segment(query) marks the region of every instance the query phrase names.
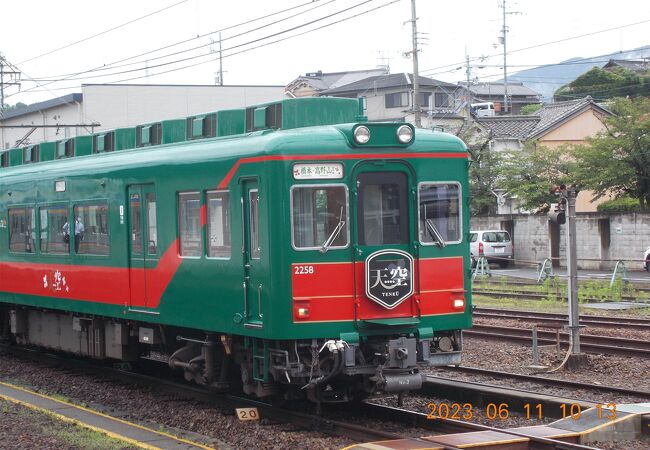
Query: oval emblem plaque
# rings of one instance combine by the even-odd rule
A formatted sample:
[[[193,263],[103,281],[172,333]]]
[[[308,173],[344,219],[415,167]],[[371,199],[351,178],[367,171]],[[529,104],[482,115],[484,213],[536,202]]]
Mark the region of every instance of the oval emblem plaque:
[[[413,293],[413,257],[406,252],[399,250],[383,250],[372,253],[366,260],[365,267],[365,288],[366,296],[388,309],[393,309],[401,303]]]

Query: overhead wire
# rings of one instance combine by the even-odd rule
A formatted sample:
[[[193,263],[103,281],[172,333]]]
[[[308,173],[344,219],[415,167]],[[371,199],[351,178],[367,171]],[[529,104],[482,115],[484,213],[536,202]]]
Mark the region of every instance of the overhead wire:
[[[268,42],[259,45],[221,56],[222,58],[226,58],[267,46],[290,39],[341,23],[383,8],[403,0],[393,0],[382,5],[372,8],[342,19],[283,38]],[[378,0],[365,0],[362,2],[339,11],[303,24],[286,29],[275,33],[224,49],[223,51],[228,51],[268,39],[322,21],[355,8]],[[205,61],[176,68],[153,74],[140,76],[108,82],[107,84],[126,82],[148,77],[156,76],[205,64],[219,59],[220,57],[218,56]],[[149,66],[148,69],[165,66],[203,57],[211,56],[212,52],[207,54],[197,55],[170,62]],[[82,77],[78,79],[83,79],[103,77],[144,70],[144,69],[135,69],[97,76]],[[70,89],[73,87],[57,88],[57,90]],[[25,89],[23,92],[30,91]]]
[[[73,46],[124,27],[131,24],[172,8],[187,2],[188,0],[183,0],[155,11],[126,22],[111,28],[87,37],[57,48],[38,55],[17,63],[19,66],[45,56],[52,54],[56,52]]]
[[[63,79],[74,79],[76,76],[99,71],[108,70],[144,63],[188,52],[212,45],[214,43],[203,44],[199,46],[186,49],[167,54],[125,64],[120,64],[126,61],[155,53],[159,51],[164,50],[228,30],[242,26],[302,7],[306,5],[315,5],[303,11],[240,33],[221,39],[222,42],[229,40],[272,26],[322,7],[339,0],[317,0],[316,2],[312,1],[253,19],[206,33],[152,50],[135,55],[80,72],[47,76],[57,82]]]
[[[508,51],[505,53],[508,55],[545,46],[564,42],[607,32],[614,31],[633,26],[649,23],[650,19],[646,19],[644,20],[622,25],[616,27],[612,27],[596,31],[568,37],[556,40],[546,42]],[[421,70],[420,73],[430,72],[451,67],[456,67],[460,65],[465,64],[467,60],[440,66],[434,68]],[[470,58],[469,62],[480,61],[490,58],[503,56],[503,52],[485,56]]]

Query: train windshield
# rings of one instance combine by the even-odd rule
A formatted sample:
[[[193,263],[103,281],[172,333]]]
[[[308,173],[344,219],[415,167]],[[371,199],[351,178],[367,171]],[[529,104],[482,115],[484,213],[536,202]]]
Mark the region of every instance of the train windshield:
[[[348,223],[348,212],[347,189],[345,185],[310,185],[308,186],[293,186],[292,191],[292,210],[293,246],[297,249],[331,249],[347,247],[349,238]]]
[[[421,183],[418,190],[419,204],[419,233],[420,241],[424,244],[433,244],[437,242],[436,231],[445,243],[455,243],[461,240],[460,193],[460,186],[456,183]]]
[[[408,210],[407,175],[402,172],[373,172],[360,174],[357,181],[359,194],[358,213],[358,226],[359,244],[368,246],[381,245],[408,244]]]

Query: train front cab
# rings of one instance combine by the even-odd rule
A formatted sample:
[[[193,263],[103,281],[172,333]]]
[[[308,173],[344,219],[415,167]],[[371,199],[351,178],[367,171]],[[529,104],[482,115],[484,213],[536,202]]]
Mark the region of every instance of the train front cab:
[[[293,166],[294,180],[291,190],[293,265],[292,272],[293,324],[310,324],[326,333],[338,328],[339,336],[330,336],[319,354],[340,353],[340,375],[356,378],[368,391],[399,392],[418,389],[423,381],[418,368],[429,365],[459,364],[462,346],[460,329],[470,326],[465,256],[467,251],[463,238],[467,217],[465,192],[467,161],[463,143],[446,139],[447,147],[454,142],[462,151],[439,151],[434,147],[425,153],[421,144],[417,152],[403,147],[389,153],[368,147],[353,161],[300,163]],[[436,139],[430,132],[425,139],[435,145]],[[331,179],[319,179],[319,174],[330,174]]]

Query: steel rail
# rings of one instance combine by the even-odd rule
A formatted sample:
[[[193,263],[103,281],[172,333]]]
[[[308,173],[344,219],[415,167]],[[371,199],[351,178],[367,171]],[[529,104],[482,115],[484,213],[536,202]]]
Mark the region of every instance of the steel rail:
[[[586,335],[581,335],[581,346],[585,352],[646,358],[650,358],[650,342],[644,341],[602,336]],[[532,331],[528,329],[507,327],[500,327],[484,325],[473,325],[473,329],[463,330],[464,336],[482,337],[493,339],[509,341],[517,341],[529,344],[532,344]],[[538,344],[549,345],[556,344],[555,332],[550,331],[538,330]],[[560,333],[560,345],[566,346],[568,337],[567,333]],[[620,345],[610,345],[612,343]]]
[[[471,312],[474,317],[501,319],[514,319],[528,321],[533,321],[541,324],[546,323],[564,325],[568,323],[567,315],[561,314],[539,313],[527,311],[505,310],[485,310],[482,308],[476,308]],[[624,318],[618,318],[594,316],[582,315],[580,318],[580,324],[604,328],[631,329],[645,331],[650,331],[650,320],[646,319],[641,319],[637,321],[628,321]]]
[[[424,428],[426,423],[430,423],[425,426],[432,430],[447,433],[458,433],[488,431],[515,436],[527,439],[538,446],[560,450],[598,450],[597,448],[559,440],[540,437],[507,429],[495,427],[453,419],[437,417],[433,419],[427,419],[428,414],[369,402],[364,402],[364,411],[367,415],[377,417],[390,417],[416,424]],[[426,440],[437,445],[443,446],[443,444],[437,444],[434,436],[427,436]],[[454,449],[457,447],[445,445],[443,448],[449,448]]]
[[[528,293],[509,291],[483,290],[474,289],[471,292],[476,295],[482,295],[491,297],[508,298],[525,299],[542,300],[551,297],[558,301],[562,301],[566,299],[561,295],[558,295],[554,293],[547,294],[539,293]],[[605,303],[625,301],[625,302],[643,304],[650,307],[650,302],[647,300],[634,300],[630,298],[629,300],[623,299],[609,299],[585,298],[583,300],[596,303]]]
[[[521,310],[513,310],[497,308],[481,307],[476,307],[472,310],[475,312],[488,313],[493,313],[497,314],[502,313],[525,314],[531,316],[547,318],[556,318],[558,319],[567,318],[567,314],[561,313],[545,312]],[[617,323],[622,322],[628,324],[650,325],[650,318],[638,317],[605,316],[599,315],[585,315],[580,317],[582,318],[601,322],[613,322]]]
[[[650,391],[640,391],[616,386],[592,384],[575,381],[552,378],[548,378],[539,376],[492,370],[483,368],[463,366],[445,366],[444,370],[455,372],[469,373],[503,379],[516,379],[529,382],[568,388],[612,392],[641,398],[650,399]]]

